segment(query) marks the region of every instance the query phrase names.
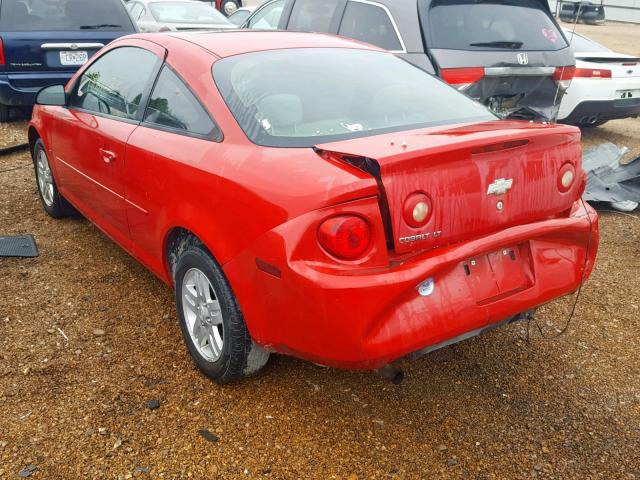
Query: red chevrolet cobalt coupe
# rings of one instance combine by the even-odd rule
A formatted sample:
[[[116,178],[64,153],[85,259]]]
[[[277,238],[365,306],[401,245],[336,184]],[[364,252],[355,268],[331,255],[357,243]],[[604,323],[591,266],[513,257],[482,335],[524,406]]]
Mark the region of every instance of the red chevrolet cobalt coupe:
[[[351,369],[376,369],[407,355],[427,352],[508,322],[546,302],[576,290],[592,270],[597,248],[597,216],[579,199],[585,186],[579,132],[575,127],[498,120],[481,105],[415,67],[379,49],[338,37],[292,32],[227,32],[223,33],[135,35],[114,42],[100,52],[64,87],[54,86],[41,91],[28,132],[42,204],[51,217],[60,218],[75,208],[173,288],[185,343],[199,368],[217,382],[227,382],[259,370],[272,352],[290,354],[322,364]]]

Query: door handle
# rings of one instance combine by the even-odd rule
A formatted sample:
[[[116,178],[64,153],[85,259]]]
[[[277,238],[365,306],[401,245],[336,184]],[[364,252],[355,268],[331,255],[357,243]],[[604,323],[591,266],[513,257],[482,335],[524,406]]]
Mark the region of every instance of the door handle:
[[[106,163],[110,163],[116,160],[117,159],[117,155],[113,152],[109,150],[100,147],[99,151],[101,155],[104,162]]]

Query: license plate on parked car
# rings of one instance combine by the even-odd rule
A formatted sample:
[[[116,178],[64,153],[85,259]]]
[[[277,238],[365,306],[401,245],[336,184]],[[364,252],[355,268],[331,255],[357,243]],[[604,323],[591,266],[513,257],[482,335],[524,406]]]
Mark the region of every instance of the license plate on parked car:
[[[67,66],[76,66],[85,64],[88,60],[88,51],[60,51],[60,61],[62,65]]]

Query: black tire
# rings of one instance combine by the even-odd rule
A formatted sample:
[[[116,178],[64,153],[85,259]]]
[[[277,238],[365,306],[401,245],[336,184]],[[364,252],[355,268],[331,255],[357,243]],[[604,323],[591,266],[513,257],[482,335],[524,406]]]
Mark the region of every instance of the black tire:
[[[42,205],[47,214],[53,218],[58,219],[74,215],[76,211],[59,192],[54,178],[50,170],[52,192],[50,194],[51,196],[46,200],[39,180],[38,163],[38,159],[39,155],[44,154],[48,165],[48,157],[41,139],[37,139],[34,145],[32,156],[34,167],[39,198]]]
[[[174,261],[173,269],[176,305],[183,337],[188,350],[195,364],[203,374],[220,384],[232,382],[259,371],[268,361],[269,353],[253,342],[236,299],[221,269],[206,248],[194,237],[186,237],[180,241],[171,256]],[[221,352],[216,360],[207,359],[198,349],[192,337],[185,314],[183,288],[187,273],[197,270],[206,276],[213,290],[209,290],[210,295],[219,302],[223,331]]]
[[[4,123],[9,121],[10,117],[10,109],[8,106],[0,104],[0,123]]]

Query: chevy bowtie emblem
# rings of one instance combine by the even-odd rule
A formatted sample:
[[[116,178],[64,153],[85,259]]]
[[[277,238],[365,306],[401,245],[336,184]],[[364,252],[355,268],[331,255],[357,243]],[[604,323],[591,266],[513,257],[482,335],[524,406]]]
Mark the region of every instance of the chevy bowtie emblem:
[[[528,56],[526,53],[518,53],[517,56],[517,60],[520,65],[528,65],[529,61]]]
[[[502,179],[497,179],[492,183],[488,186],[487,195],[504,195],[507,191],[511,189],[513,185],[513,179],[508,179],[500,178]]]

